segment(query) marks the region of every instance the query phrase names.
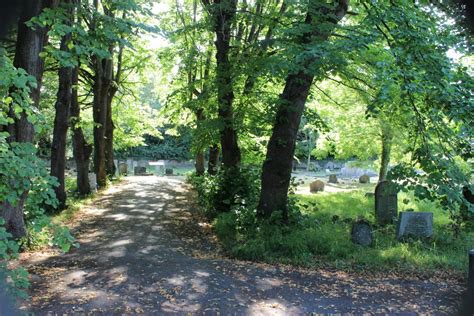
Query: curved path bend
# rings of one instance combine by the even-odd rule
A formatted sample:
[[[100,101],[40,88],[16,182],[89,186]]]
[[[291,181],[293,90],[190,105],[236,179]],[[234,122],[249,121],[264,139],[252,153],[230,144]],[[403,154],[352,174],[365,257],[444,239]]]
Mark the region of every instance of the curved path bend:
[[[382,313],[413,314],[418,313],[453,314],[463,286],[444,283],[438,280],[402,279],[393,276],[367,278],[338,271],[319,270],[312,272],[297,271],[289,268],[231,260],[216,255],[217,249],[207,226],[196,218],[192,194],[182,179],[149,176],[127,178],[124,182],[102,194],[76,218],[73,233],[81,245],[66,255],[36,253],[25,259],[32,276],[31,298],[22,308],[38,315],[53,314],[136,314],[159,315],[163,314],[258,315],[284,315],[318,313]]]

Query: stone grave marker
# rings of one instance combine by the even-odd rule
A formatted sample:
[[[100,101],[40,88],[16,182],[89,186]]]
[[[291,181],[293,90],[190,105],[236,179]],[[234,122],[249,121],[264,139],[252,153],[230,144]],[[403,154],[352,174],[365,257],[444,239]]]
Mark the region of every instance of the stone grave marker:
[[[370,183],[370,177],[366,174],[364,174],[360,176],[359,179],[359,183],[364,183],[362,184]]]
[[[324,191],[324,186],[325,186],[324,182],[320,180],[316,180],[316,181],[310,183],[310,191],[311,193],[320,192]]]
[[[375,214],[376,220],[378,225],[383,226],[392,223],[397,216],[398,208],[398,201],[397,190],[394,184],[393,184],[388,181],[383,181],[378,183],[375,190]]]
[[[401,212],[400,214],[398,226],[397,231],[397,240],[403,240],[408,238],[423,239],[432,237],[433,233],[433,212]]]
[[[120,163],[118,167],[119,175],[126,175],[128,171],[128,167],[127,163]]]
[[[371,225],[366,221],[364,220],[359,220],[352,225],[351,234],[351,239],[353,243],[367,247],[373,245],[373,233]]]
[[[338,183],[337,175],[335,174],[330,174],[329,176],[328,183]]]
[[[167,175],[173,175],[173,169],[171,168],[166,168],[165,173]]]
[[[142,175],[146,174],[146,167],[145,167],[138,166],[134,168],[134,174],[137,175]]]

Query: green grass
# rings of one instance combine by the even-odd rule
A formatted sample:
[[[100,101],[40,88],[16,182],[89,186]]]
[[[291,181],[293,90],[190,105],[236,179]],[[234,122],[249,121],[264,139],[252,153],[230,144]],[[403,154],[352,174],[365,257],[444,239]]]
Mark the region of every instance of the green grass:
[[[365,197],[365,191],[351,191],[331,194],[295,195],[291,197],[300,207],[303,216],[292,221],[296,223],[290,226],[279,226],[269,223],[256,223],[253,210],[242,210],[238,212],[221,214],[214,221],[215,230],[225,249],[233,256],[244,259],[277,263],[293,264],[308,267],[327,266],[351,270],[360,270],[378,272],[395,271],[405,273],[421,273],[439,271],[453,273],[459,276],[466,273],[468,265],[467,251],[474,246],[474,232],[463,231],[458,238],[454,238],[449,226],[449,216],[436,203],[416,201],[410,194],[399,193],[399,211],[411,209],[418,211],[434,211],[434,237],[428,241],[397,242],[396,237],[396,228],[394,224],[383,228],[375,227],[374,234],[375,241],[373,247],[362,247],[351,242],[350,233],[352,222],[362,218],[374,224],[374,197]]]
[[[376,269],[406,269],[428,271],[439,270],[464,273],[467,269],[467,251],[474,246],[474,232],[463,232],[458,238],[454,238],[450,230],[448,213],[442,210],[436,202],[416,201],[410,194],[400,193],[398,198],[399,202],[399,212],[410,209],[434,213],[434,237],[429,241],[415,241],[411,243],[402,243],[397,241],[395,237],[395,225],[377,229],[374,231],[375,246],[366,248],[354,245],[349,240],[351,224],[343,221],[345,219],[353,219],[363,218],[375,224],[374,211],[374,198],[365,197],[363,192],[355,191],[341,193],[314,195],[299,195],[295,197],[300,205],[309,205],[302,208],[305,215],[317,224],[314,226],[319,236],[331,243],[331,250],[323,254],[322,258],[336,265],[351,266],[357,266]],[[335,214],[340,218],[337,222],[333,224],[332,219]],[[335,257],[334,253],[340,254]]]

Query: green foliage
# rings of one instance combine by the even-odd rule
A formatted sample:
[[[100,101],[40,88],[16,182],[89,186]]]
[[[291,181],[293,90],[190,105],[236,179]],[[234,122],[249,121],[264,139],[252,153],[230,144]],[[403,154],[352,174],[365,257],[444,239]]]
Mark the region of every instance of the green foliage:
[[[57,202],[53,188],[57,185],[57,179],[50,176],[44,162],[38,158],[36,147],[30,143],[7,142],[8,133],[3,131],[0,135],[0,201],[16,206],[27,194],[24,206],[24,216],[27,226],[27,230],[32,233],[23,241],[12,240],[10,234],[4,229],[5,220],[0,217],[0,274],[4,274],[7,278],[8,289],[13,295],[26,296],[24,291],[28,286],[27,272],[21,267],[13,269],[8,268],[8,261],[18,256],[19,244],[35,238],[33,234],[44,230],[50,232],[46,240],[53,245],[58,246],[64,251],[68,251],[71,245],[76,245],[67,228],[53,224],[49,218],[44,215],[45,208],[57,206]],[[35,124],[35,128],[39,128],[40,115],[32,109],[29,96],[30,88],[36,84],[33,77],[27,75],[24,70],[15,68],[2,49],[0,55],[0,126],[5,126],[12,123],[11,108],[15,118],[25,116]]]
[[[364,192],[351,192],[310,196],[296,196],[292,197],[296,207],[292,207],[290,225],[279,225],[278,215],[267,221],[256,221],[254,210],[242,208],[238,211],[221,214],[213,221],[215,232],[229,254],[242,259],[295,264],[307,267],[328,266],[346,269],[364,269],[375,271],[398,270],[406,273],[411,272],[446,271],[460,274],[465,272],[467,267],[467,251],[474,241],[474,231],[464,231],[456,239],[449,231],[449,217],[440,207],[438,203],[419,201],[411,194],[402,193],[398,199],[405,202],[399,206],[404,210],[412,209],[416,211],[435,211],[435,237],[429,241],[414,241],[410,243],[399,243],[395,237],[395,225],[374,230],[375,246],[366,248],[355,245],[350,241],[351,224],[356,220],[362,218],[374,224],[373,200],[364,196]]]
[[[257,168],[250,166],[243,166],[238,173],[230,171],[225,172],[221,170],[217,175],[213,176],[207,174],[200,176],[193,174],[188,177],[188,181],[192,184],[198,193],[199,202],[206,216],[210,219],[212,219],[222,212],[222,209],[229,209],[233,212],[238,213],[248,208],[255,208],[258,201],[260,186],[260,172]],[[232,192],[223,192],[223,186]],[[221,198],[230,196],[234,198],[231,200]]]
[[[11,239],[12,235],[7,232],[3,225],[5,224],[4,219],[0,217],[0,278],[4,278],[1,284],[7,284],[7,292],[13,296],[25,298],[27,297],[25,290],[29,287],[28,274],[23,267],[19,267],[12,269],[8,267],[9,260],[18,258],[19,247],[18,243]]]

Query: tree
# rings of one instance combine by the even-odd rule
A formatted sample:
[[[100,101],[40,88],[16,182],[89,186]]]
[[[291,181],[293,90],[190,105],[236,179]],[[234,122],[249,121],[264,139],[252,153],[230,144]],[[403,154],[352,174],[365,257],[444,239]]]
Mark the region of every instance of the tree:
[[[58,74],[59,78],[59,82],[57,94],[57,99],[55,105],[55,114],[53,136],[53,140],[51,146],[51,175],[58,179],[59,185],[55,188],[56,198],[59,200],[58,209],[61,210],[66,208],[66,201],[67,197],[65,187],[66,148],[67,134],[69,123],[69,118],[72,95],[72,81],[73,69],[71,63],[66,63],[60,61],[60,66]],[[63,8],[67,20],[65,26],[72,26],[74,9],[71,0],[63,0]],[[72,32],[68,32],[61,37],[60,47],[60,51],[66,55],[71,53],[68,46],[72,45]]]
[[[297,70],[289,74],[285,81],[285,87],[277,103],[277,111],[272,133],[267,149],[267,153],[262,172],[262,186],[258,210],[260,217],[268,217],[275,211],[282,210],[285,220],[287,216],[287,200],[297,133],[304,108],[315,74],[310,72],[309,66],[318,58],[307,51],[302,53],[295,66]],[[322,42],[327,41],[337,23],[343,18],[348,9],[348,1],[342,0],[329,6],[318,3],[310,3],[304,24],[309,27],[298,37],[297,42],[307,49],[316,42]]]
[[[18,25],[18,33],[15,52],[14,66],[25,70],[28,74],[34,78],[36,82],[35,86],[31,88],[30,96],[33,107],[37,107],[39,102],[41,82],[43,73],[43,61],[39,56],[47,40],[47,28],[42,27],[32,28],[27,25],[28,21],[37,16],[46,8],[51,8],[57,5],[57,1],[49,0],[39,0],[27,5],[23,6]],[[1,207],[1,215],[4,219],[7,230],[15,238],[20,238],[26,234],[25,226],[23,216],[23,208],[28,195],[28,189],[25,189],[17,201],[13,203],[7,200],[2,202]],[[27,143],[32,144],[34,139],[34,129],[33,125],[28,119],[27,113],[23,111],[19,113],[13,108],[10,108],[10,116],[11,122],[6,129],[9,134],[8,139],[9,144],[20,143]]]

